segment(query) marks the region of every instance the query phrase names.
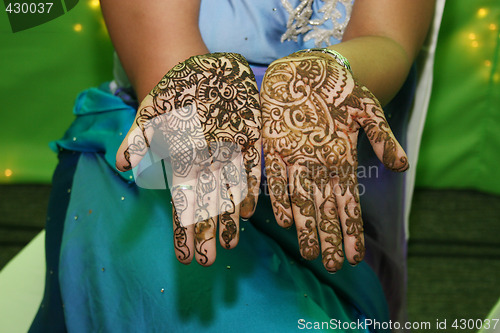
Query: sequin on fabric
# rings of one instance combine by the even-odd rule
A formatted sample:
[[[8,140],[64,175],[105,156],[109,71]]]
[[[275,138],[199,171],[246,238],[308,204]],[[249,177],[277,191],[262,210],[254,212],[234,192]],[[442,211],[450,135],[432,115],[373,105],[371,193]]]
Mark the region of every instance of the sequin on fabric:
[[[351,15],[353,4],[353,0],[315,0],[323,2],[323,6],[317,11],[323,16],[318,19],[311,19],[313,12],[312,6],[314,0],[301,0],[299,5],[294,9],[288,0],[281,0],[282,5],[289,15],[286,32],[281,37],[281,43],[288,40],[297,41],[297,36],[304,35],[304,41],[314,40],[316,47],[328,46],[332,44],[331,39],[341,40],[345,29],[349,21]],[[327,29],[322,25],[330,19],[333,24],[333,29]],[[345,19],[342,21],[343,16],[338,7],[339,4],[345,8]]]

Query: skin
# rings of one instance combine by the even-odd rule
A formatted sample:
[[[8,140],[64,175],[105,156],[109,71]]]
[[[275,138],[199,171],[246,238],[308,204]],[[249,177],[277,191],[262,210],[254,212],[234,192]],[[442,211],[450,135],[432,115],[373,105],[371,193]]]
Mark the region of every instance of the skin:
[[[321,251],[323,263],[328,272],[336,272],[343,264],[342,241],[347,259],[352,265],[358,263],[364,256],[364,238],[355,171],[357,167],[356,145],[358,124],[365,130],[379,159],[389,168],[395,171],[405,171],[408,167],[406,156],[389,129],[380,106],[389,102],[402,86],[426,36],[433,14],[435,0],[413,1],[385,0],[381,1],[356,0],[349,23],[345,31],[342,42],[328,48],[337,51],[350,60],[353,76],[345,70],[345,75],[326,75],[335,78],[334,84],[312,85],[321,75],[304,82],[297,73],[301,63],[297,57],[310,57],[308,68],[316,66],[321,68],[340,67],[332,59],[319,52],[302,55],[291,55],[273,62],[266,73],[262,87],[261,95],[263,115],[263,138],[267,172],[272,202],[277,222],[284,227],[296,224],[301,255],[307,259],[315,259]],[[295,127],[290,122],[284,122],[280,132],[270,126],[272,118],[280,114],[293,119],[289,112],[305,107],[313,116],[305,118],[311,120]],[[283,104],[283,92],[267,88],[276,76],[280,86],[288,86],[288,91],[303,93],[301,103],[289,100]],[[314,145],[314,137],[304,138],[308,132],[335,136],[320,147]],[[331,152],[328,158],[320,154],[306,159],[304,152],[326,147]],[[300,137],[302,146],[277,145],[277,138],[290,142]],[[331,91],[338,92],[337,100],[329,103],[317,95],[330,96]],[[319,66],[324,61],[333,62],[330,66]],[[346,115],[343,121],[339,121],[339,112]],[[348,138],[347,143],[339,144],[339,138],[344,139]],[[340,90],[345,94],[351,94],[343,100]],[[338,154],[346,147],[346,154]],[[332,71],[321,69],[321,74]],[[359,107],[364,115],[360,116]]]
[[[172,67],[192,56],[210,53],[202,40],[198,25],[200,0],[167,0],[146,0],[142,1],[130,0],[101,0],[101,7],[111,39],[129,79],[135,89],[139,101],[143,100],[151,90]]]
[[[367,87],[380,101],[382,106],[388,103],[401,88],[424,41],[434,14],[435,0],[421,0],[417,1],[407,0],[356,0],[349,23],[345,30],[342,42],[329,47],[339,52],[349,60],[356,80]]]
[[[356,165],[356,144],[352,138],[356,126],[361,126],[370,135],[375,150],[384,163],[394,166],[401,163],[401,156],[396,140],[387,139],[388,131],[383,125],[384,133],[379,134],[374,125],[384,124],[383,114],[376,98],[384,105],[397,93],[405,79],[425,36],[432,17],[434,5],[434,0],[356,0],[342,43],[329,47],[338,51],[350,61],[354,76],[348,79],[341,104],[334,102],[335,108],[317,105],[309,110],[318,122],[312,130],[323,130],[325,122],[330,124],[329,133],[350,142],[346,154],[337,156],[345,163],[340,165],[333,162],[322,165],[327,170],[314,173],[308,169],[315,169],[293,157],[293,147],[276,149],[268,115],[264,117],[264,143],[267,151],[274,151],[270,158],[277,158],[275,163],[269,162],[273,169],[267,171],[282,175],[275,188],[292,189],[290,197],[279,191],[271,197],[278,223],[287,226],[294,222],[299,224],[299,247],[305,258],[312,259],[321,252],[325,266],[331,272],[339,268],[342,260],[342,240],[346,249],[348,262],[356,263],[363,257],[363,242],[361,218],[354,180],[350,174]],[[139,99],[146,105],[151,102],[149,94],[169,69],[193,56],[200,56],[208,53],[198,27],[199,0],[147,0],[139,2],[132,0],[102,0],[101,4],[110,35],[122,63]],[[189,262],[195,252],[203,259],[197,261],[208,266],[215,258],[215,251],[204,252],[203,246],[189,245],[211,243],[215,223],[204,220],[198,227],[180,225],[178,243],[189,248],[188,259],[180,262]],[[297,77],[291,75],[298,64],[294,55],[277,60],[274,64],[285,63],[293,82],[299,82]],[[117,167],[130,164],[130,153],[125,142],[117,153]],[[262,95],[266,107],[280,102],[283,97],[266,91]],[[330,62],[322,68],[330,70],[338,66],[330,59],[326,60],[321,54],[308,54],[319,62]],[[232,227],[221,237],[223,246],[231,237]],[[349,122],[339,122],[337,112],[347,113]],[[241,216],[249,217],[254,209],[246,208],[241,211]],[[331,149],[338,148],[338,141],[325,143]],[[269,71],[266,80],[274,76],[275,72]],[[372,116],[364,118],[358,115],[364,112]],[[313,88],[306,83],[302,86],[307,90]],[[339,175],[332,174],[331,170],[342,171]],[[254,208],[257,202],[247,203]],[[318,91],[332,88],[318,87]],[[331,83],[335,87],[342,82]],[[403,166],[398,166],[399,171],[404,170]],[[341,106],[341,111],[334,111]]]
[[[142,102],[136,115],[135,121],[117,153],[117,168],[122,171],[129,170],[139,164],[143,157],[151,152],[162,159],[162,163],[167,164],[168,180],[172,196],[174,223],[174,245],[178,261],[187,264],[191,262],[194,254],[198,262],[203,265],[212,265],[216,256],[216,234],[218,225],[220,244],[227,249],[235,248],[239,238],[239,216],[251,216],[255,209],[259,188],[261,168],[261,118],[258,92],[254,76],[245,59],[240,54],[226,53],[215,53],[192,57],[180,63],[170,70]]]
[[[343,241],[347,260],[353,265],[362,261],[365,252],[362,221],[356,173],[357,167],[356,145],[360,128],[364,129],[378,157],[390,170],[405,171],[408,167],[407,157],[389,127],[380,104],[367,88],[356,82],[349,71],[337,63],[331,56],[318,52],[293,54],[272,63],[267,70],[262,86],[261,94],[265,164],[272,204],[278,224],[284,227],[296,226],[301,255],[306,259],[313,260],[321,253],[324,267],[332,273],[341,268],[344,258],[342,247]]]

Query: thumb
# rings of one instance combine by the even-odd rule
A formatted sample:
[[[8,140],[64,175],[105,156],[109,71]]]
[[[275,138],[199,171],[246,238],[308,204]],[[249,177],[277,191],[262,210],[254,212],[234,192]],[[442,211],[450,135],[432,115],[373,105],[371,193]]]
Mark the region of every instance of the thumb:
[[[135,167],[142,159],[149,149],[154,130],[153,129],[153,120],[156,116],[156,110],[151,106],[144,106],[144,101],[139,108],[135,120],[126,136],[122,142],[116,154],[116,168],[120,171],[127,171]]]
[[[364,130],[372,146],[374,151],[381,162],[388,168],[393,171],[402,172],[407,170],[409,166],[407,155],[395,137],[387,121],[383,110],[375,96],[365,87],[358,86],[354,89],[359,91],[355,94],[360,98],[360,102],[359,106],[363,107],[363,112],[356,119]]]

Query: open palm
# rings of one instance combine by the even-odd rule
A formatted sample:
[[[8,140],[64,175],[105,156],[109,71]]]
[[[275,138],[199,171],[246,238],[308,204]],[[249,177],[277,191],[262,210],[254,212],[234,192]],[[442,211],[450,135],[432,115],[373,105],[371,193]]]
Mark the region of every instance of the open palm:
[[[171,69],[141,103],[134,123],[117,153],[117,167],[121,170],[127,170],[137,166],[139,177],[135,180],[139,186],[154,188],[158,182],[164,187],[166,182],[170,188],[174,210],[174,243],[177,259],[184,263],[190,263],[194,254],[199,264],[208,265],[214,263],[216,252],[216,232],[219,224],[219,241],[226,249],[237,245],[239,234],[239,216],[248,218],[252,215],[256,206],[261,169],[261,136],[259,96],[254,77],[249,65],[241,55],[230,53],[214,53],[190,58]],[[162,182],[162,175],[168,180]]]
[[[341,268],[345,255],[351,264],[356,264],[363,259],[365,250],[362,219],[357,186],[357,139],[360,127],[364,129],[379,159],[389,168],[395,171],[405,171],[408,167],[407,157],[389,127],[379,103],[369,90],[356,82],[349,71],[337,63],[331,56],[318,52],[296,53],[276,61],[269,66],[262,84],[261,98],[265,163],[273,210],[278,223],[284,227],[289,227],[295,222],[301,255],[308,260],[314,259],[321,253],[324,267],[332,273]]]

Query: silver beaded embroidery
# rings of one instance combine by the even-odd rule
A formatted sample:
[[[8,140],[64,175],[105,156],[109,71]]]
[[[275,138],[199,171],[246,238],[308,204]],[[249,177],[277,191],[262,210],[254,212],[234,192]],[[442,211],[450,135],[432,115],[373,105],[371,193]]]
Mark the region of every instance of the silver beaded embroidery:
[[[298,35],[304,35],[304,41],[314,40],[316,47],[324,47],[332,44],[332,38],[336,40],[341,40],[345,29],[349,21],[352,12],[353,0],[301,0],[299,5],[294,9],[288,0],[281,0],[282,5],[289,15],[286,32],[281,37],[281,43],[288,40],[297,41]],[[313,12],[312,5],[314,1],[322,1],[323,5],[317,12],[323,16],[318,19],[311,19]],[[340,4],[345,8],[346,16],[342,22],[342,15],[336,5]],[[333,24],[333,29],[326,29],[321,26],[330,19]]]

